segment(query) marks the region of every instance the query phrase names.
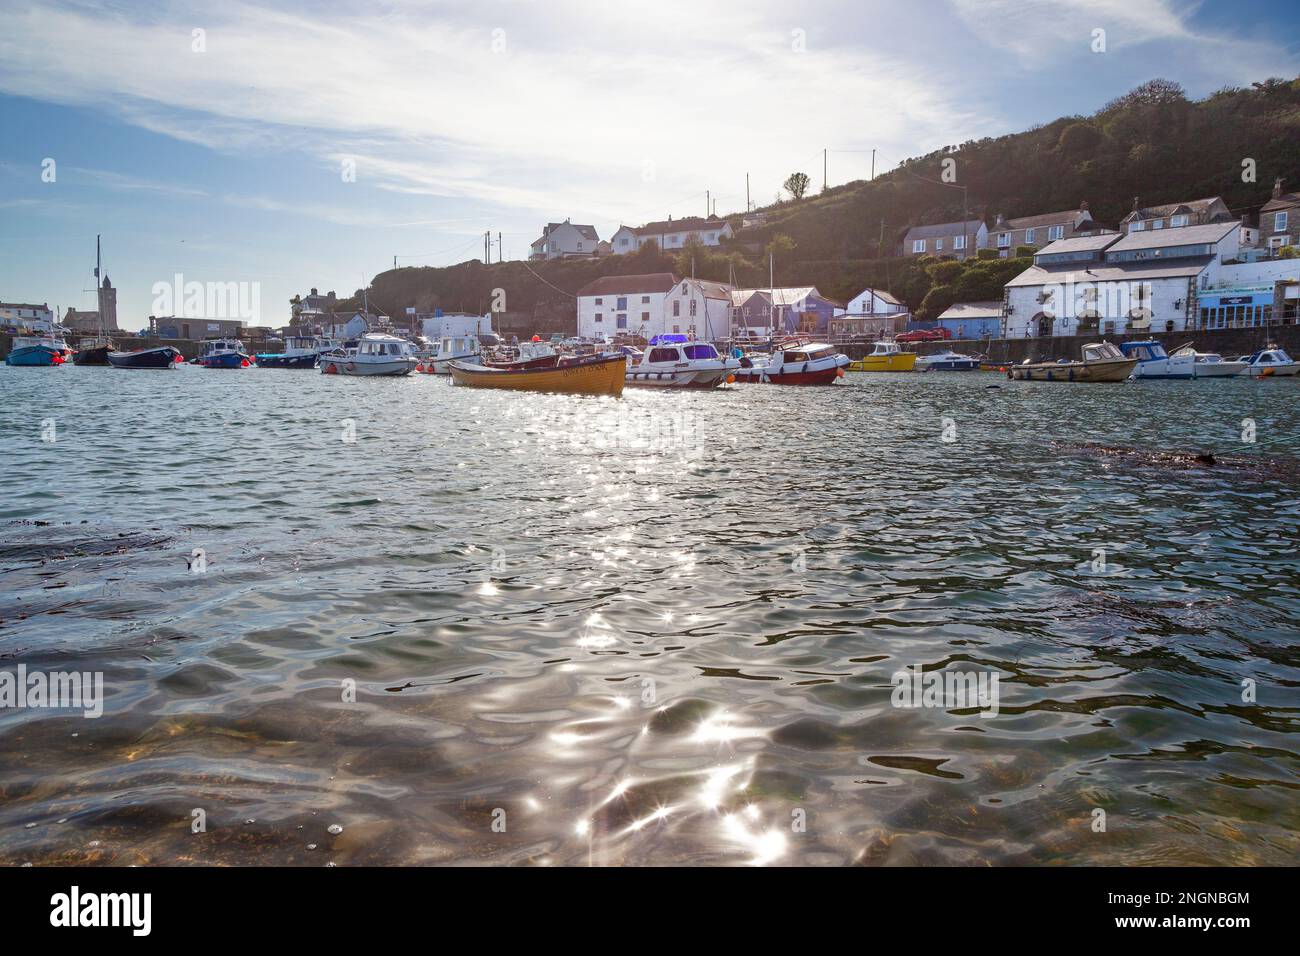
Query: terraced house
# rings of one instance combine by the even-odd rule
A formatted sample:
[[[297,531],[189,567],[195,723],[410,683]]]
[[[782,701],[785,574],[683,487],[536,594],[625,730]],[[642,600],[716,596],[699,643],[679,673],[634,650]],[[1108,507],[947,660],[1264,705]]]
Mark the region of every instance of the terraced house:
[[[1100,232],[1108,231],[1093,220],[1086,201],[1082,201],[1078,209],[1009,219],[999,213],[989,231],[990,243],[1003,259],[1012,256],[1019,245],[1040,248],[1052,242],[1081,235],[1090,235]]]
[[[1132,233],[1231,221],[1237,218],[1231,212],[1224,201],[1219,196],[1141,208],[1139,197],[1134,196],[1132,211],[1120,222],[1121,232]]]
[[[986,248],[988,241],[988,226],[980,219],[973,219],[964,223],[960,221],[911,227],[904,236],[902,251],[903,256],[933,255],[938,256],[954,256],[959,259],[964,259],[979,249]]]
[[[622,225],[610,240],[611,250],[615,255],[634,252],[647,242],[653,242],[661,249],[672,251],[683,248],[693,239],[707,246],[719,246],[722,240],[733,237],[734,231],[730,222],[714,214],[707,217],[688,217],[676,220],[671,219],[648,223],[638,228]]]
[[[1300,193],[1283,193],[1283,180],[1279,178],[1275,180],[1271,198],[1260,209],[1260,243],[1274,253],[1285,247],[1300,247]]]

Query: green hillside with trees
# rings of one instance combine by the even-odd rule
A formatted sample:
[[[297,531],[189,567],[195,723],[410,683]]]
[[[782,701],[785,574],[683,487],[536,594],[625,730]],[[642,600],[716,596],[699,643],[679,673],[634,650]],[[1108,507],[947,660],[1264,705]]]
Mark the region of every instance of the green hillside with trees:
[[[825,296],[844,301],[868,287],[886,288],[905,301],[922,318],[933,317],[954,301],[1000,299],[1002,283],[1028,266],[1029,259],[948,261],[895,258],[899,240],[909,226],[961,219],[965,186],[972,217],[1021,216],[1076,208],[1085,199],[1097,221],[1114,227],[1138,198],[1143,206],[1218,195],[1238,214],[1252,212],[1269,198],[1274,177],[1282,176],[1290,188],[1300,187],[1300,80],[1269,79],[1246,88],[1226,88],[1198,101],[1190,100],[1178,84],[1155,79],[1106,104],[1092,116],[1068,116],[1023,132],[966,142],[911,159],[868,182],[858,181],[809,195],[804,177],[786,181],[803,195],[767,207],[764,226],[743,230],[728,245],[708,249],[698,246],[667,255],[650,246],[632,254],[595,259],[485,265],[477,260],[443,268],[401,268],[376,275],[370,291],[370,303],[397,317],[405,308],[488,311],[494,289],[505,289],[506,310],[538,330],[572,330],[573,293],[599,276],[664,271],[756,287],[768,285],[768,252],[775,257],[778,286],[816,285]],[[955,183],[944,183],[944,160],[952,159]]]

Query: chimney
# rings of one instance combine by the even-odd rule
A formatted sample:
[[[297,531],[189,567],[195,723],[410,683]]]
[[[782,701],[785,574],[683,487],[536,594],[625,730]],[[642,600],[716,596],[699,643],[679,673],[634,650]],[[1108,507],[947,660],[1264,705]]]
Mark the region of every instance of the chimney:
[[[1080,202],[1079,209],[1080,212],[1087,212],[1089,209],[1089,205],[1088,201],[1084,200]]]
[[[1273,188],[1273,198],[1276,199],[1281,198],[1282,194],[1283,182],[1284,182],[1282,177],[1276,177]]]
[[[1139,197],[1134,195],[1133,202],[1133,207],[1132,212],[1139,212]]]

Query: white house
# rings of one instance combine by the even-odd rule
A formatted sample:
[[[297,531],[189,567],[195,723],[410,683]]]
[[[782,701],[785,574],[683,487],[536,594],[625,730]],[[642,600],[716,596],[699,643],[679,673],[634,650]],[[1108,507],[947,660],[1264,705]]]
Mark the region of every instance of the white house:
[[[577,292],[577,335],[588,338],[612,338],[619,334],[658,334],[664,331],[665,301],[678,284],[672,273],[654,273],[645,275],[609,276],[594,280]]]
[[[850,300],[845,311],[847,315],[892,315],[907,312],[907,306],[886,290],[868,288]]]
[[[593,226],[573,224],[567,219],[562,223],[548,223],[544,228],[542,236],[531,244],[530,259],[534,260],[576,257],[590,257],[596,255],[601,241]]]
[[[677,220],[670,219],[648,223],[638,228],[622,225],[610,240],[612,252],[616,254],[635,252],[644,242],[654,242],[660,249],[674,251],[683,248],[693,238],[706,246],[717,246],[725,239],[735,235],[731,223],[715,215],[704,217],[689,217]]]
[[[1224,260],[1235,259],[1238,253],[1239,223],[1234,221],[1156,230],[1071,238],[1052,243],[1035,255],[1035,265],[1006,284],[1004,291],[1005,336],[1010,337],[1092,334],[1118,334],[1153,331],[1182,331],[1197,327],[1200,315],[1195,311],[1198,290],[1215,282]]]
[[[35,330],[47,331],[52,328],[54,321],[54,314],[47,304],[9,303],[0,302],[0,324]]]
[[[686,278],[678,281],[665,298],[661,325],[646,333],[647,338],[659,333],[689,334],[701,339],[712,341],[730,337],[733,287],[729,284],[691,278]]]

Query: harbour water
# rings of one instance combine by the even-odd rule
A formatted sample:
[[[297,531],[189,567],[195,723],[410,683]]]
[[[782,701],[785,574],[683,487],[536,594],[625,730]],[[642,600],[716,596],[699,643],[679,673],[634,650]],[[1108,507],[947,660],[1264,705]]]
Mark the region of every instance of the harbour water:
[[[533,864],[1294,864],[1298,848],[1300,446],[1283,444],[1237,455],[1246,418],[1261,440],[1300,432],[1300,382],[1236,380],[1089,386],[1014,383],[987,373],[854,374],[830,389],[742,386],[704,395],[630,391],[620,400],[466,390],[429,375],[382,381],[269,370],[137,372],[0,368],[3,497],[0,501],[0,670],[103,672],[103,716],[29,707],[0,710],[0,863]],[[893,673],[916,668],[999,674],[997,710],[894,706]],[[1148,452],[1229,450],[1215,467]]]

